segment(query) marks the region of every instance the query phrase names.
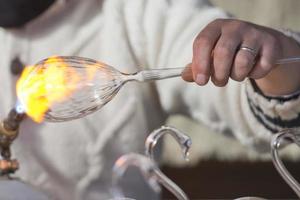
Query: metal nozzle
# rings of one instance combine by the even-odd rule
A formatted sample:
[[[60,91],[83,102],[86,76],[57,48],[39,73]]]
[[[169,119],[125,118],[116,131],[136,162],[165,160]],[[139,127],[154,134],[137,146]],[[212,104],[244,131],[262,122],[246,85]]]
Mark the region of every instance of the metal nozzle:
[[[20,123],[21,123],[25,116],[25,114],[23,113],[18,113],[15,108],[13,109],[12,109],[9,113],[7,118],[3,121],[4,127],[7,131],[17,131],[19,127]]]
[[[16,109],[12,109],[9,113],[6,119],[3,120],[0,125],[0,152],[1,156],[0,161],[0,174],[1,176],[10,174],[15,172],[19,167],[18,161],[14,159],[12,161],[11,156],[10,146],[14,140],[18,135],[19,126],[22,121],[24,118],[25,114],[21,113],[21,114],[16,111]]]

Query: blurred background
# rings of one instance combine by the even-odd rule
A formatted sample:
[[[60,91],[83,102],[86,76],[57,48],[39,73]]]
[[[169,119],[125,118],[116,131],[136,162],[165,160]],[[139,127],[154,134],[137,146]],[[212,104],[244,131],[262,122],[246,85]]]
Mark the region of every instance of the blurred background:
[[[173,116],[168,121],[169,124],[175,126],[192,137],[193,143],[190,158],[190,162],[185,162],[181,155],[180,149],[172,138],[167,136],[164,141],[164,146],[162,164],[164,173],[180,185],[187,194],[193,199],[209,199],[213,198],[224,199],[231,199],[243,196],[257,196],[267,198],[286,199],[297,198],[293,192],[281,178],[273,166],[269,155],[261,155],[242,146],[239,142],[218,133],[213,132],[206,127],[181,116]],[[225,0],[212,0],[213,4],[220,7],[235,16],[236,18],[275,28],[285,28],[300,31],[300,1],[296,0]],[[300,177],[300,149],[295,146],[290,146],[282,151],[282,158],[284,158],[287,167],[295,177]],[[174,199],[172,195],[164,191],[164,199]]]

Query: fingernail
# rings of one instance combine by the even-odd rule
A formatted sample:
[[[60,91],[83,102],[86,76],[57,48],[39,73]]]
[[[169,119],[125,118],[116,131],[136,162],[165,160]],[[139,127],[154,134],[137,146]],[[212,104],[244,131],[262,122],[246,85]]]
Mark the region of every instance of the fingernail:
[[[196,81],[198,84],[202,85],[206,84],[207,80],[207,77],[203,74],[197,74]]]

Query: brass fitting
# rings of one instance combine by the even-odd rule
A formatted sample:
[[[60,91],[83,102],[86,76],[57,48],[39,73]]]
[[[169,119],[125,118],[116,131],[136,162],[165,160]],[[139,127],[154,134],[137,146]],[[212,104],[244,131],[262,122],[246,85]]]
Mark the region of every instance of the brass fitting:
[[[14,140],[18,135],[19,126],[24,117],[24,114],[18,114],[15,109],[12,109],[8,115],[8,117],[0,123],[0,156],[1,154],[0,163],[0,176],[8,175],[15,172],[19,167],[19,164],[17,160],[13,159],[11,159],[11,154],[10,147],[12,143]]]
[[[19,168],[19,164],[17,160],[15,159],[11,159],[13,160],[0,160],[0,176],[7,175],[13,173]]]
[[[10,144],[17,136],[18,134],[18,129],[14,130],[10,130],[7,128],[6,127],[4,122],[1,122],[0,127],[0,146],[4,145],[8,143]]]
[[[1,156],[5,159],[10,159],[10,146],[15,138],[17,137],[18,133],[18,129],[16,130],[7,130],[7,128],[5,128],[5,123],[3,122],[1,122],[0,127],[0,152]]]

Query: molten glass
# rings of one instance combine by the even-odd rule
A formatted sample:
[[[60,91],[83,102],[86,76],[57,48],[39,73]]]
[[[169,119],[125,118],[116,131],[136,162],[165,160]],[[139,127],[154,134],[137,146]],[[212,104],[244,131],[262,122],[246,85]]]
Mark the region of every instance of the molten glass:
[[[25,111],[34,121],[39,122],[45,120],[53,122],[67,121],[83,117],[101,108],[115,96],[123,84],[129,81],[139,81],[141,82],[153,80],[157,80],[180,76],[183,68],[147,70],[132,74],[126,74],[122,73],[108,65],[94,60],[80,57],[70,56],[58,56],[43,60],[35,65],[27,67],[23,73],[17,84],[17,93],[20,103]]]

